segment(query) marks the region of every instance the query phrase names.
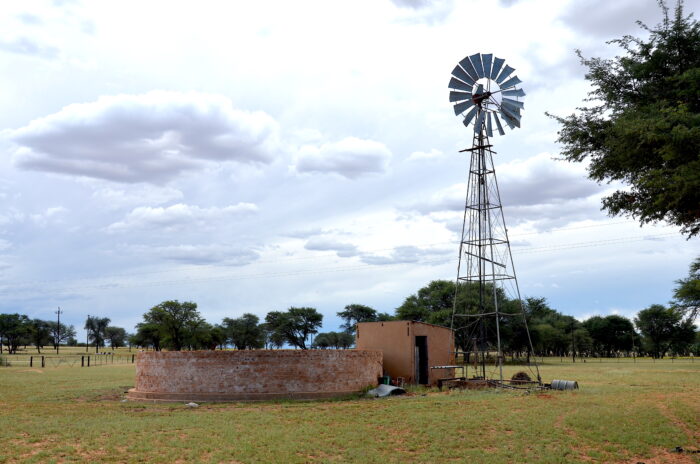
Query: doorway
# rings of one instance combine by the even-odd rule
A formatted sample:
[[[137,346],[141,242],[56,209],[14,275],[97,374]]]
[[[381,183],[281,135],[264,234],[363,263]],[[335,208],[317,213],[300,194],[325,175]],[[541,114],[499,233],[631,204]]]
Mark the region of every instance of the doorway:
[[[427,336],[415,336],[415,378],[417,383],[425,385],[429,383],[428,353],[428,349]]]

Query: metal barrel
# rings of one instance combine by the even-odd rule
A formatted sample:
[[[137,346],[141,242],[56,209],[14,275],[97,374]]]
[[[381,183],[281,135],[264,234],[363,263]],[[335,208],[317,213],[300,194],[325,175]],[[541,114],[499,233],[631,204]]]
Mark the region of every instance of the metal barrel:
[[[573,390],[579,388],[577,381],[559,380],[553,380],[550,387],[554,390]]]

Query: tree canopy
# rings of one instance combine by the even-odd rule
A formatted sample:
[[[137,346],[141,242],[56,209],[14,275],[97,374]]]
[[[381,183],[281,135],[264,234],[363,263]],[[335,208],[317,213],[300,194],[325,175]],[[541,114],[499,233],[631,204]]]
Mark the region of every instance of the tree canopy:
[[[688,320],[694,321],[700,311],[700,257],[697,257],[690,266],[689,274],[687,278],[676,281],[678,285],[674,291],[674,307],[681,311]]]
[[[360,304],[350,304],[345,306],[344,310],[337,313],[345,322],[339,327],[350,334],[354,334],[356,329],[356,324],[359,322],[373,322],[378,321],[378,315],[376,310],[368,306]]]
[[[579,113],[564,117],[553,116],[561,125],[558,141],[563,145],[562,155],[567,161],[578,162],[589,161],[588,176],[598,182],[620,181],[628,185],[603,199],[603,208],[611,215],[627,215],[638,219],[642,224],[664,220],[679,227],[690,238],[700,232],[700,26],[692,15],[684,16],[682,0],[678,2],[672,16],[662,0],[663,21],[653,29],[639,22],[649,35],[647,39],[628,36],[609,42],[622,48],[625,54],[611,59],[586,58],[578,51],[582,64],[588,68],[586,78],[593,88],[589,95],[590,106],[578,108]]]
[[[268,313],[266,317],[266,323],[269,329],[272,333],[272,338],[278,341],[282,340],[292,346],[302,349],[307,349],[307,340],[310,335],[317,333],[322,324],[323,315],[317,312],[316,308],[304,307],[290,307],[286,312],[274,311]]]

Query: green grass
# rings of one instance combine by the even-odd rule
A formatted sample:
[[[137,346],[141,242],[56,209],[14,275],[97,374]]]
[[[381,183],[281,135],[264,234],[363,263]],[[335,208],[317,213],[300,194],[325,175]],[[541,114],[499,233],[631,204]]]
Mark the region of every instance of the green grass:
[[[42,369],[0,368],[0,462],[143,462],[152,463],[205,462],[473,462],[494,463],[517,462],[550,463],[579,462],[636,462],[654,458],[658,462],[699,462],[698,455],[673,455],[667,451],[677,446],[696,450],[700,442],[700,363],[685,362],[560,364],[557,360],[541,367],[543,380],[562,379],[579,381],[581,391],[527,394],[498,391],[475,391],[455,392],[415,391],[410,396],[381,399],[358,399],[326,401],[206,404],[192,410],[181,404],[155,404],[120,401],[125,390],[134,384],[134,366],[130,365],[103,366],[91,368],[65,367]],[[510,366],[505,371],[510,375],[518,368]]]

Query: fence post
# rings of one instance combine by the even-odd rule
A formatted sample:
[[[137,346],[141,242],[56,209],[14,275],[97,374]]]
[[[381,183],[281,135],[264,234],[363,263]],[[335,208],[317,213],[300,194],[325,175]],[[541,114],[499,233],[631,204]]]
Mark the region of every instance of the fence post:
[[[87,357],[87,367],[90,367],[90,360],[91,356],[89,354]]]
[[[131,356],[132,360],[131,358],[132,365],[134,362],[135,356],[133,353]]]
[[[41,359],[41,367],[44,368],[45,366],[45,358],[42,354]]]
[[[30,356],[30,360],[29,367],[33,367],[33,356]]]
[[[83,354],[81,357],[81,367],[84,367],[85,365],[85,361],[84,357],[85,358]]]

